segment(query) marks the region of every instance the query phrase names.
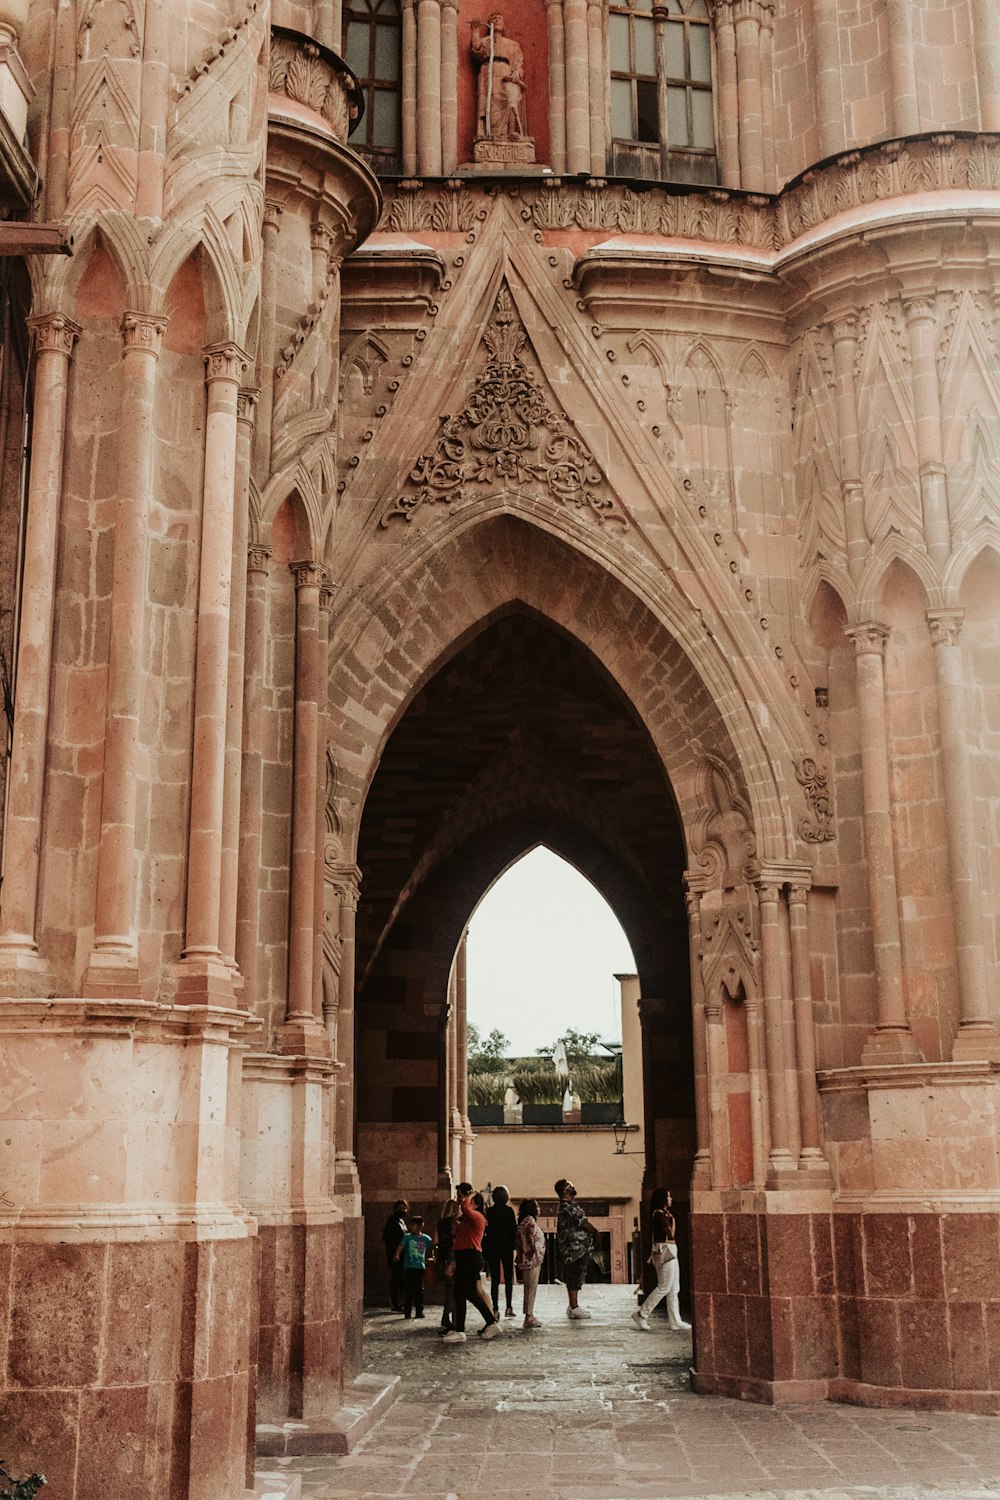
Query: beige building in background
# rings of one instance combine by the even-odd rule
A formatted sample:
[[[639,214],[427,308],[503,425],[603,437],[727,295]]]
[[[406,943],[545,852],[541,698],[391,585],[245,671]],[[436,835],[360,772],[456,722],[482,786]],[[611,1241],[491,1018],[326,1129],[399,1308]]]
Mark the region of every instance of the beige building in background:
[[[774,1403],[820,1399],[1000,1412],[1000,25],[984,0],[521,0],[474,58],[492,6],[458,0],[0,0],[0,683],[5,714],[0,922],[0,1433],[14,1472],[46,1471],[54,1496],[239,1500],[262,1454],[345,1444],[376,1397],[360,1378],[364,1281],[382,1268],[381,1224],[397,1196],[433,1211],[475,1152],[458,1085],[465,1048],[457,964],[471,911],[501,871],[540,842],[575,865],[612,904],[635,954],[642,1039],[644,1191],[669,1183],[690,1226],[695,1389]]]

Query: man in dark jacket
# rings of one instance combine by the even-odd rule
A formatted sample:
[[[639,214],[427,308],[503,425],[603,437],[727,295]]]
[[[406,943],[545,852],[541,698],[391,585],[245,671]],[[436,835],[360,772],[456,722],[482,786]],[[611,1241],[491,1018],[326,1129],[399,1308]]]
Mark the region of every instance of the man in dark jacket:
[[[396,1200],[386,1220],[383,1230],[383,1238],[390,1279],[390,1305],[393,1311],[403,1312],[402,1299],[404,1276],[402,1262],[396,1260],[396,1253],[407,1230],[406,1217],[410,1208],[406,1200]]]
[[[484,1251],[491,1278],[491,1293],[494,1317],[499,1317],[499,1290],[501,1266],[503,1270],[506,1301],[506,1317],[515,1317],[512,1302],[514,1282],[514,1253],[517,1225],[515,1211],[509,1206],[509,1192],[505,1186],[499,1185],[493,1189],[491,1206],[486,1213],[487,1226],[484,1242]]]

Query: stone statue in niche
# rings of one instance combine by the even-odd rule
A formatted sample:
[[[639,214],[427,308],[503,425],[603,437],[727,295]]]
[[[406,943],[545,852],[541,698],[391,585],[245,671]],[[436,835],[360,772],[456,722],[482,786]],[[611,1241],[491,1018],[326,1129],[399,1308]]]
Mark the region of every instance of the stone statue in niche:
[[[479,64],[476,136],[473,147],[474,163],[507,165],[535,163],[534,142],[526,133],[524,55],[520,44],[507,35],[505,19],[501,13],[493,13],[487,22],[472,22],[471,54]]]

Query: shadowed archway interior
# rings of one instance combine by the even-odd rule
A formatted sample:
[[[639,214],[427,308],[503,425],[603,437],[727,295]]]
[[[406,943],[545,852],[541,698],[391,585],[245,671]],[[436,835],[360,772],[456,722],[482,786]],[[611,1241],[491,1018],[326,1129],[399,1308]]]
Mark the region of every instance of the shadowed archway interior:
[[[358,913],[358,1153],[366,1211],[368,1285],[381,1284],[380,1205],[402,1194],[430,1208],[442,1189],[446,1005],[451,962],[473,910],[489,886],[526,851],[542,842],[586,875],[613,908],[632,946],[643,994],[667,1002],[644,1020],[644,1055],[651,1116],[676,1123],[657,1133],[667,1141],[673,1181],[689,1181],[694,1144],[688,937],[682,887],[684,844],[670,786],[642,723],[615,683],[587,651],[533,612],[515,606],[486,622],[421,688],[391,734],[367,797],[357,858],[365,879]]]

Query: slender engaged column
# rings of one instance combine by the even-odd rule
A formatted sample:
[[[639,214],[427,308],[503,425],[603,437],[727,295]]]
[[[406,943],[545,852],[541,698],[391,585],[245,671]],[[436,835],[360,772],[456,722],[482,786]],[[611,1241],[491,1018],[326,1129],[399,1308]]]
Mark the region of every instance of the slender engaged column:
[[[457,1098],[457,1106],[461,1120],[461,1134],[460,1181],[472,1181],[472,1146],[474,1137],[469,1117],[468,1088],[468,965],[467,957],[468,936],[467,930],[463,935],[456,954],[455,967]]]
[[[812,0],[813,24],[815,43],[815,92],[821,157],[826,157],[845,150],[843,87],[840,54],[840,25],[838,11],[838,0]]]
[[[23,598],[19,628],[14,721],[9,771],[0,934],[0,977],[5,989],[18,993],[33,971],[44,985],[45,966],[39,960],[35,935],[53,636],[53,619],[70,359],[80,327],[60,313],[29,318],[36,349],[34,407],[23,565]]]
[[[658,1033],[666,1002],[660,998],[640,996],[638,1006],[641,1028],[643,1127],[643,1139],[645,1155],[643,1174],[643,1197],[655,1187],[656,1161],[656,1092],[650,1083],[656,1077],[655,1062],[654,1029]]]
[[[821,1148],[819,1101],[816,1076],[816,1047],[811,982],[808,931],[808,887],[792,884],[788,893],[789,923],[796,1059],[799,1082],[800,1170],[828,1170]]]
[[[739,103],[737,69],[736,34],[733,8],[734,0],[716,0],[713,14],[716,44],[719,138],[718,136],[719,165],[721,185],[727,187],[739,187],[741,182],[739,147]],[[666,103],[665,97],[662,106],[662,119],[665,120]],[[666,138],[666,132],[661,123],[662,138]]]
[[[563,0],[546,0],[546,10],[548,42],[549,120],[550,157],[554,174],[561,174],[567,170],[566,153],[566,83],[565,38],[563,11]]]
[[[223,858],[220,906],[220,949],[227,962],[237,970],[236,947],[240,845],[240,828],[247,599],[247,560],[249,528],[249,489],[254,420],[257,391],[243,388],[237,398],[237,445],[231,601],[229,624],[229,656],[226,731],[226,758],[223,815]]]
[[[734,9],[736,40],[739,136],[740,184],[745,189],[761,191],[766,190],[763,147],[763,110],[761,68],[761,30],[759,0],[736,0]]]
[[[885,9],[888,26],[888,46],[891,77],[893,132],[900,136],[920,133],[920,126],[911,13],[912,0],[886,0]]]
[[[304,1028],[310,1029],[313,1022],[313,956],[314,892],[316,873],[316,806],[317,794],[319,663],[319,595],[325,572],[317,561],[304,561],[290,565],[295,581],[295,679],[292,818],[286,1023],[296,1027],[293,1045],[298,1051],[298,1038]]]
[[[98,857],[94,944],[83,986],[84,995],[138,995],[139,977],[135,929],[136,915],[135,840],[141,706],[144,688],[143,642],[147,592],[148,510],[152,486],[154,413],[158,357],[166,318],[126,311],[122,328],[124,349],[113,572],[100,843]]]
[[[779,886],[764,881],[757,887],[760,924],[762,991],[766,1045],[770,1138],[767,1181],[774,1184],[796,1170],[796,1163],[791,1153],[787,1079],[785,992],[779,920]]]
[[[997,26],[996,0],[972,0],[974,47],[979,94],[980,130],[994,132],[1000,131],[1000,30]]]
[[[442,84],[441,107],[442,168],[445,175],[453,173],[458,163],[457,128],[458,28],[458,0],[442,0],[441,21],[441,70]]]
[[[450,1196],[452,1186],[450,1154],[450,1119],[448,1077],[448,1044],[451,1010],[446,1000],[440,1008],[438,1024],[438,1190]]]
[[[701,946],[700,891],[688,890],[686,897],[688,920],[692,1004],[696,1131],[696,1151],[693,1170],[694,1180],[698,1186],[712,1186],[711,1122],[709,1104],[709,1059],[706,1029],[706,1006],[702,979]]]
[[[857,350],[857,317],[849,314],[834,320],[831,325],[838,419],[841,481],[846,520],[848,568],[852,578],[857,579],[862,572],[869,550],[869,541],[865,524],[861,468],[859,428],[856,385],[854,369]]]
[[[336,590],[325,582],[320,591],[318,626],[317,772],[313,938],[313,1015],[320,1024],[324,1024],[324,941],[326,921],[326,864],[328,729],[328,660],[331,611]]]
[[[361,1191],[355,1156],[355,965],[356,919],[361,873],[357,866],[347,866],[335,872],[333,878],[340,906],[341,959],[338,992],[337,1037],[337,1060],[340,1065],[336,1088],[336,1144],[335,1189],[338,1198],[357,1200]]]
[[[589,143],[591,173],[596,176],[602,176],[607,169],[605,129],[605,69],[604,65],[603,8],[602,0],[588,0],[587,13],[588,42]]]
[[[871,910],[878,1016],[876,1028],[866,1042],[862,1055],[862,1063],[919,1060],[920,1054],[909,1028],[904,997],[900,930],[890,804],[889,768],[884,675],[884,650],[889,630],[878,622],[864,622],[845,631],[855,644],[858,702],[860,723],[864,837]]]
[[[728,1069],[722,995],[718,990],[713,996],[704,995],[705,1044],[708,1093],[710,1166],[712,1188],[719,1188],[730,1185],[731,1175],[727,1147],[729,1126],[724,1081]]]
[[[440,176],[442,169],[442,139],[441,14],[441,0],[417,0],[417,92],[416,96],[417,154],[417,169],[422,176]]]
[[[762,84],[762,122],[764,187],[767,192],[775,192],[779,185],[777,179],[777,151],[775,133],[775,87],[773,58],[774,36],[774,4],[764,4],[762,8],[760,38],[760,65]]]
[[[244,1003],[249,1010],[254,1011],[257,989],[257,922],[259,877],[263,749],[262,738],[262,701],[266,635],[267,570],[270,548],[254,544],[249,547],[246,562],[246,624],[244,644],[244,683],[240,793],[240,828],[236,926],[236,962],[244,983]]]
[[[965,698],[967,679],[959,637],[964,611],[956,609],[930,611],[927,616],[934,648],[942,742],[943,784],[948,840],[951,891],[956,937],[959,990],[959,1028],[952,1055],[956,1060],[977,1059],[1000,1060],[1000,1040],[988,990],[987,943],[977,856],[982,835],[977,833],[967,731]]]
[[[229,640],[237,439],[237,398],[241,380],[248,363],[247,355],[232,342],[206,350],[207,400],[201,528],[197,639],[194,692],[194,722],[188,855],[185,947],[178,973],[178,999],[232,1001],[232,975],[221,954],[220,941],[224,787],[226,756]]]
[[[413,176],[417,171],[417,31],[415,0],[401,0],[402,36],[402,55],[401,142],[402,168],[404,175]]]
[[[276,296],[278,261],[278,243],[283,205],[274,199],[265,200],[262,231],[261,305],[261,326],[256,383],[260,391],[256,423],[254,453],[254,473],[259,488],[263,489],[270,475],[276,339]]]
[[[136,185],[136,215],[140,218],[162,219],[163,215],[163,198],[166,166],[168,158],[167,135],[172,93],[170,70],[170,0],[147,0],[143,13],[141,107],[140,116],[138,169]]]
[[[903,295],[903,304],[909,337],[911,356],[911,379],[916,417],[915,428],[924,531],[929,555],[939,568],[944,568],[951,548],[946,475],[943,453],[940,393],[936,361],[936,295],[932,289]]]
[[[458,1168],[459,1143],[461,1132],[461,1116],[458,1109],[457,1005],[457,985],[456,966],[454,962],[449,976],[448,995],[448,1025],[447,1080],[449,1148],[448,1160],[453,1172]]]
[[[746,998],[745,1005],[747,1032],[753,1176],[755,1185],[764,1186],[768,1176],[768,1122],[769,1096],[762,1016],[762,1002],[755,996]]]
[[[571,174],[588,173],[590,169],[589,41],[587,14],[587,0],[564,0],[565,38],[567,172]]]

